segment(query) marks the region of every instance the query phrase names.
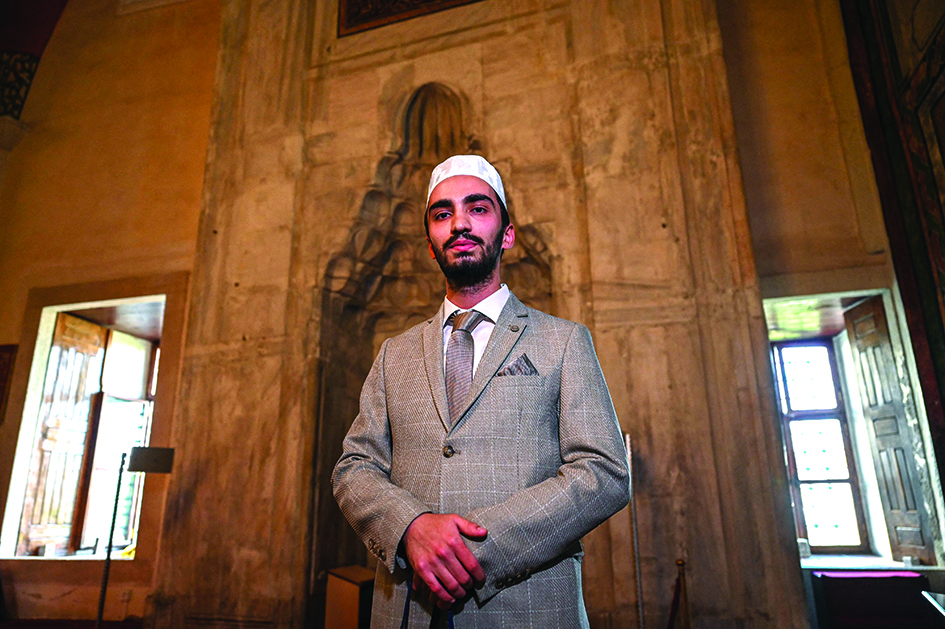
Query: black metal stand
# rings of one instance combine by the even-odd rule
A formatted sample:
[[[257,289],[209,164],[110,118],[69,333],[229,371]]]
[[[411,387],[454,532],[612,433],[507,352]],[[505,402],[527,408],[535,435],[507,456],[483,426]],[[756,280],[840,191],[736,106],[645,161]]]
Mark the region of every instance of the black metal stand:
[[[120,496],[122,476],[126,460],[126,453],[122,453],[121,461],[118,474],[118,478],[115,498],[109,534],[107,544],[107,552],[104,567],[96,624],[96,629],[100,629],[102,625],[110,568],[112,545],[116,523],[118,504]]]

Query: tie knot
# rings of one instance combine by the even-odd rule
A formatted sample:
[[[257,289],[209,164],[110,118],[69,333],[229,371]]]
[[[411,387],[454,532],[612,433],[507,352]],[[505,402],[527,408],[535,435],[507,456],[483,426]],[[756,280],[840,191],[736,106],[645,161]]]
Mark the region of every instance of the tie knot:
[[[455,312],[450,315],[448,321],[452,326],[454,332],[460,330],[468,332],[472,332],[481,322],[488,319],[485,315],[475,310],[471,310],[464,312]]]

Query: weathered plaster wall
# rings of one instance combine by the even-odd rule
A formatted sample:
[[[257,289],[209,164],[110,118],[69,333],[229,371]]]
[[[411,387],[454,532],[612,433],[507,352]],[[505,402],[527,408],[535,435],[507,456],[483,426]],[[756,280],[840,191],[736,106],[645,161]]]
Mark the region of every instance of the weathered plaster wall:
[[[192,0],[119,16],[116,0],[74,0],[67,5],[41,61],[20,121],[28,131],[11,153],[0,191],[0,343],[17,343],[29,288],[188,269],[193,263],[205,160],[219,24],[219,0]]]
[[[72,0],[67,6],[39,66],[21,120],[25,133],[9,155],[0,192],[0,343],[19,343],[29,290],[38,288],[189,271],[193,263],[206,153],[220,17],[219,0],[192,0],[120,16],[116,0]],[[102,562],[27,560],[9,560],[0,565],[8,610],[19,617],[95,617]],[[144,571],[125,562],[114,566],[106,619],[143,614],[153,575],[153,560]],[[11,412],[0,425],[0,506],[4,502],[20,419]],[[153,502],[160,519],[162,494],[158,493]],[[169,381],[174,369],[173,358],[166,365]],[[29,361],[29,353],[22,348],[19,359]],[[148,483],[155,488],[162,483],[157,477]],[[153,559],[157,548],[142,552]],[[159,521],[145,524],[157,532]],[[171,405],[173,390],[163,396]],[[120,599],[125,592],[132,594],[126,603]],[[182,328],[182,317],[171,327]],[[10,408],[22,408],[22,399]]]
[[[634,438],[643,586],[649,625],[665,624],[677,557],[688,559],[692,613],[706,626],[801,627],[807,624],[778,439],[773,428],[767,354],[714,2],[485,1],[337,40],[334,3],[230,1],[225,6],[205,199],[199,239],[180,415],[175,425],[180,471],[172,477],[154,608],[157,627],[235,622],[298,627],[331,562],[364,558],[363,547],[328,530],[346,527],[324,491],[349,416],[325,415],[327,400],[350,382],[324,382],[325,300],[346,277],[329,264],[352,243],[372,244],[353,237],[369,191],[383,189],[381,164],[399,149],[407,100],[423,83],[439,82],[461,96],[465,131],[505,175],[515,221],[534,229],[550,263],[551,311],[591,326],[623,427]],[[628,511],[622,512],[587,538],[586,597],[595,626],[634,626],[637,599]],[[379,204],[375,218],[380,233],[398,219],[397,208]]]
[[[893,279],[879,199],[851,76],[839,4],[830,0],[787,1],[783,0],[719,0],[719,16],[723,39],[723,50],[729,81],[753,247],[763,294],[767,297],[892,287]]]

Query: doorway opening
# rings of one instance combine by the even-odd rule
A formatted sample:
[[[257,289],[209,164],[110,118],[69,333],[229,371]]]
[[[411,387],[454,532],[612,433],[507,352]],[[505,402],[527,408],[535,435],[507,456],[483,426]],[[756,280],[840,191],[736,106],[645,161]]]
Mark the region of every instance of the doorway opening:
[[[942,565],[943,555],[941,520],[943,500],[907,329],[900,323],[893,293],[887,290],[764,300],[780,419],[797,533],[803,567],[888,567],[908,565]]]
[[[104,558],[112,510],[118,492],[117,523],[112,545],[120,557],[134,558],[144,481],[143,475],[125,474],[120,488],[117,484],[120,455],[135,446],[148,446],[157,386],[166,297],[159,295],[44,307],[41,312],[0,543],[0,555],[7,557],[62,557]]]

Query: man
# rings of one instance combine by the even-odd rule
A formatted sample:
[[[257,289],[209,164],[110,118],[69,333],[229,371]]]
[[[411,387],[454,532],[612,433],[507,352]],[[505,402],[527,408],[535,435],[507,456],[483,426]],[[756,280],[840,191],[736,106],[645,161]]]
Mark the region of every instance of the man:
[[[350,523],[378,560],[371,627],[429,627],[588,627],[581,589],[581,537],[629,502],[627,458],[613,406],[586,327],[527,308],[500,282],[501,253],[514,245],[515,233],[508,215],[501,178],[493,166],[479,156],[453,156],[435,168],[429,186],[425,218],[429,248],[446,278],[446,300],[435,317],[384,343],[362,388],[359,414],[346,437],[332,479],[335,496]]]

